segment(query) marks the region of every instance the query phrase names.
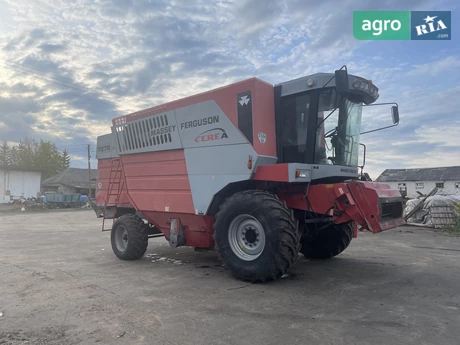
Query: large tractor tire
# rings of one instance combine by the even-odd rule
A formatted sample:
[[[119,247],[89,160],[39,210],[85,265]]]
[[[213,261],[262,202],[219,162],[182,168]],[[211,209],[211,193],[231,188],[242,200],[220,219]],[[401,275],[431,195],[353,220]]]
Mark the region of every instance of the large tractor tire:
[[[141,218],[135,215],[123,215],[114,222],[111,232],[111,243],[113,251],[117,257],[123,260],[136,260],[141,258],[145,254],[148,244],[148,229]]]
[[[233,275],[242,280],[254,282],[262,282],[275,279],[285,274],[297,259],[300,246],[300,234],[298,230],[298,223],[290,209],[274,195],[261,191],[250,190],[236,193],[228,198],[221,206],[215,217],[214,230],[214,236],[218,253],[225,266],[230,269]]]
[[[331,225],[317,232],[312,232],[306,231],[302,237],[301,242],[301,247],[300,251],[306,258],[313,259],[329,259],[343,252],[349,245],[353,237],[353,228],[351,223],[347,223],[349,224]]]

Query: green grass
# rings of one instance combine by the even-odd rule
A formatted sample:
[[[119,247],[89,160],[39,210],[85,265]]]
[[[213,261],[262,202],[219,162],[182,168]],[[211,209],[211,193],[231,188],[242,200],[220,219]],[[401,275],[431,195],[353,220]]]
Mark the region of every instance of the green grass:
[[[460,203],[457,203],[455,207],[455,211],[456,217],[454,223],[447,225],[444,227],[444,231],[449,235],[455,237],[460,237]]]
[[[460,237],[460,221],[458,220],[457,219],[456,223],[447,225],[444,227],[444,231],[449,235],[455,237]]]

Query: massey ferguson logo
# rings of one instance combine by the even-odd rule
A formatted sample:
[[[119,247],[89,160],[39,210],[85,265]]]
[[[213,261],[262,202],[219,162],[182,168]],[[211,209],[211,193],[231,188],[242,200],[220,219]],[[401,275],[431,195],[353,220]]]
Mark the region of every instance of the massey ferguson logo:
[[[246,95],[241,97],[240,98],[239,102],[241,106],[247,105],[249,103],[250,99],[250,98]]]
[[[210,141],[220,140],[225,138],[229,138],[225,130],[221,128],[215,128],[204,132],[197,136],[194,140],[198,143]]]

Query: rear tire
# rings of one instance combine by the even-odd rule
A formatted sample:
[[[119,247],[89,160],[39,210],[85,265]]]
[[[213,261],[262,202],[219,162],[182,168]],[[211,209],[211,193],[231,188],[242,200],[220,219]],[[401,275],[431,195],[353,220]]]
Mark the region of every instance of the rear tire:
[[[221,259],[226,267],[230,269],[233,275],[242,280],[254,282],[262,282],[275,279],[287,273],[288,269],[292,266],[297,258],[300,247],[300,234],[298,230],[298,223],[290,209],[274,195],[261,191],[252,191],[239,192],[229,197],[221,206],[215,217],[214,234],[217,250]]]
[[[114,222],[111,232],[111,243],[113,251],[117,257],[123,260],[136,260],[141,258],[145,254],[148,244],[148,227],[146,226],[141,218],[135,215],[123,215]]]
[[[329,259],[343,252],[349,245],[353,237],[353,230],[352,223],[346,224],[332,225],[314,234],[307,232],[302,236],[300,252],[307,258],[312,259]]]

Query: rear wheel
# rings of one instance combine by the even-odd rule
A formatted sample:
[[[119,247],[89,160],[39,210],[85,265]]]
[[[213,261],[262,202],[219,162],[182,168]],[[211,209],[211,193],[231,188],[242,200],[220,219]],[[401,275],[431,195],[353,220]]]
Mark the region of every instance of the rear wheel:
[[[346,224],[332,224],[316,232],[307,230],[302,237],[300,251],[306,258],[313,259],[329,259],[343,252],[349,245],[353,237],[353,230],[352,223]]]
[[[243,191],[235,194],[227,199],[221,206],[219,211],[216,215],[214,226],[216,246],[220,257],[224,264],[237,277],[243,280],[255,282],[275,279],[286,273],[296,260],[300,246],[300,237],[297,226],[297,222],[291,210],[274,195],[260,191]]]
[[[141,258],[145,254],[148,244],[148,227],[146,226],[141,218],[135,215],[124,215],[117,219],[113,225],[111,232],[111,243],[113,251],[117,257],[123,260],[136,260]]]

